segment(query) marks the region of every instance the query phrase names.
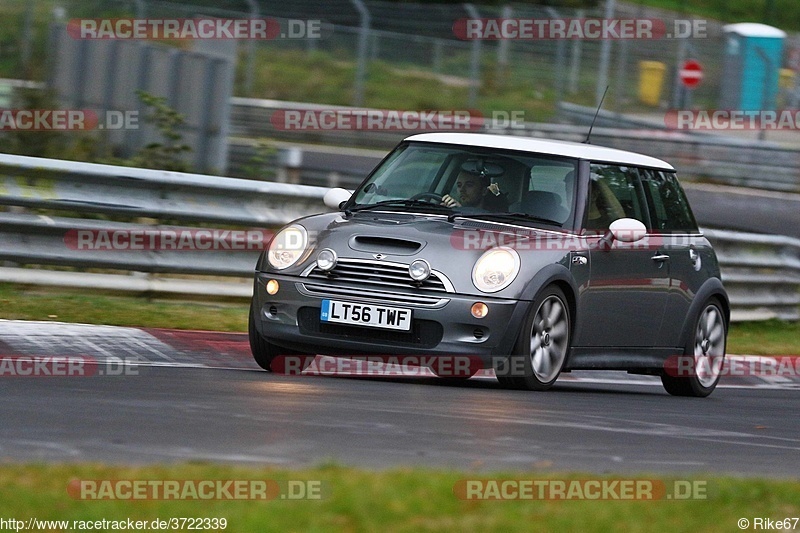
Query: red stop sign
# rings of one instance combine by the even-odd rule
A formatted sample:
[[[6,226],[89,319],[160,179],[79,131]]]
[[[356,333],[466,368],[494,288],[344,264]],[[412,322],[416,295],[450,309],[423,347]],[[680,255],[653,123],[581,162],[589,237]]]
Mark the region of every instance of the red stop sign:
[[[695,88],[702,81],[704,74],[701,66],[695,59],[688,59],[683,64],[680,70],[679,74],[681,82],[688,88]]]

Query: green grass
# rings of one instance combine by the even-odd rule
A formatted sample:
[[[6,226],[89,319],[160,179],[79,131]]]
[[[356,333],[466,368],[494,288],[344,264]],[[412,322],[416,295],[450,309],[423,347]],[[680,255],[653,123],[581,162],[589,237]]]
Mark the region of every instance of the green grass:
[[[174,301],[119,294],[106,294],[70,289],[35,287],[26,287],[8,284],[0,284],[0,318],[30,320],[48,320],[68,322],[126,326],[227,331],[246,331],[248,303],[213,303],[198,301]],[[735,354],[768,355],[800,355],[800,322],[786,322],[774,320],[762,322],[733,323],[728,340],[728,352]]]
[[[335,53],[263,48],[258,51],[256,63],[260,67],[253,81],[252,97],[336,105],[352,105],[356,64],[354,59],[339,59]],[[407,65],[403,67],[378,60],[369,62],[364,99],[366,107],[385,109],[448,110],[469,108],[467,78],[438,76],[428,69]],[[493,64],[486,64],[482,70],[484,78],[476,107],[486,117],[491,117],[491,112],[511,109],[524,111],[526,120],[542,121],[552,118],[554,114],[555,95],[552,90],[552,80],[534,85],[525,76],[509,74],[503,82],[495,78]],[[239,79],[243,79],[246,61],[240,61]],[[544,74],[545,79],[552,74]]]
[[[248,306],[242,303],[213,303],[193,301],[173,301],[136,296],[116,294],[101,294],[94,291],[43,287],[26,288],[8,284],[0,284],[0,319],[47,320],[65,322],[126,326],[225,331],[246,331]]]
[[[800,322],[790,322],[775,320],[770,321],[737,323],[732,325],[728,340],[728,349],[729,353],[760,355],[800,355]]]
[[[194,464],[173,466],[119,467],[88,465],[7,465],[0,466],[0,500],[4,518],[64,520],[147,520],[186,517],[226,518],[230,532],[297,531],[624,531],[737,531],[737,519],[758,517],[781,518],[800,514],[800,486],[793,481],[697,476],[691,478],[705,483],[708,499],[681,501],[670,500],[650,501],[469,501],[457,499],[452,490],[457,481],[468,479],[644,479],[665,481],[671,487],[673,478],[650,475],[628,476],[607,476],[526,472],[493,474],[458,471],[409,468],[373,472],[336,466],[324,466],[302,470],[291,470]],[[278,498],[271,501],[93,501],[74,499],[67,494],[68,483],[72,480],[273,480],[284,486],[289,480],[320,481],[323,495],[319,500],[288,501]]]

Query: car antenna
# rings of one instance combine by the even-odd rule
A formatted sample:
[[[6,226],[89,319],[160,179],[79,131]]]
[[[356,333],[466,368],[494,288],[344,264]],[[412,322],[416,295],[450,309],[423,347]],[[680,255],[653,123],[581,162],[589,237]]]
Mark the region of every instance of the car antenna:
[[[589,131],[586,139],[582,142],[585,144],[590,144],[590,138],[592,131],[594,125],[609,87],[608,85],[607,85],[602,96],[597,108],[596,112],[590,125]]]

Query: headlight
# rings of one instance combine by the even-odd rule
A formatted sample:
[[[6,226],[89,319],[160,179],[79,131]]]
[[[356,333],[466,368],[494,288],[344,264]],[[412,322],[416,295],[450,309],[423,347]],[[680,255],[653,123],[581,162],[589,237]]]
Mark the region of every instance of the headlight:
[[[267,255],[269,264],[274,268],[280,270],[285,269],[295,264],[305,254],[308,244],[308,237],[305,228],[299,225],[291,225],[281,230],[272,240],[269,247]]]
[[[487,251],[476,262],[472,272],[472,279],[474,284],[480,291],[490,293],[499,291],[511,284],[518,274],[520,269],[520,259],[518,253],[511,248],[499,247]]]

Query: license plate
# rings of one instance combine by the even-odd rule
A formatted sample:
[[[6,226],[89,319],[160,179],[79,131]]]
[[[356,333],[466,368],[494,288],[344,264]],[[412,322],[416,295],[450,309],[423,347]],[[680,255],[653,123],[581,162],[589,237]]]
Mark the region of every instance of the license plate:
[[[329,322],[407,331],[411,329],[411,317],[412,313],[410,309],[399,308],[368,304],[364,304],[331,300],[322,300],[320,319],[323,322]]]

